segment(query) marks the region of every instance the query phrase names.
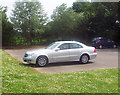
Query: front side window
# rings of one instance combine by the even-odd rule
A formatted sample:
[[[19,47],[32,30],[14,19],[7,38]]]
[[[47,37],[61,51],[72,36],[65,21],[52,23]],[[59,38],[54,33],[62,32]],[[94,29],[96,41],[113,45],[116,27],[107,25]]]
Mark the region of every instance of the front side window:
[[[70,49],[82,48],[84,48],[80,45],[75,43],[71,43],[70,45]]]
[[[69,45],[70,44],[66,43],[61,45],[57,48],[61,48],[59,49],[62,50],[69,49]]]
[[[44,49],[53,49],[60,43],[53,43],[51,44]]]

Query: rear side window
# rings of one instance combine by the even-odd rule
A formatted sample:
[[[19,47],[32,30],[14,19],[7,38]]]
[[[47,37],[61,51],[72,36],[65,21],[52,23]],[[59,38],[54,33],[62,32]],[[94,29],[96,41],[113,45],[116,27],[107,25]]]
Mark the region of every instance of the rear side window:
[[[75,43],[70,43],[70,49],[82,48],[84,48],[80,45]]]
[[[98,40],[101,42],[106,41],[103,39]]]

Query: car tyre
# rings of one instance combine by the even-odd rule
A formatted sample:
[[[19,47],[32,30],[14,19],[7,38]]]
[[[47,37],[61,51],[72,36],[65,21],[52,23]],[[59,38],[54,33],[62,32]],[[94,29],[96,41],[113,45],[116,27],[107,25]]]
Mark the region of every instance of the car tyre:
[[[89,59],[89,56],[86,54],[85,54],[81,56],[80,61],[80,62],[85,64],[88,63]]]
[[[117,48],[117,46],[115,45],[113,45],[113,48]]]
[[[99,45],[99,48],[102,49],[104,47],[101,45]]]
[[[45,56],[39,56],[36,61],[37,66],[42,67],[46,66],[48,63],[48,58]]]

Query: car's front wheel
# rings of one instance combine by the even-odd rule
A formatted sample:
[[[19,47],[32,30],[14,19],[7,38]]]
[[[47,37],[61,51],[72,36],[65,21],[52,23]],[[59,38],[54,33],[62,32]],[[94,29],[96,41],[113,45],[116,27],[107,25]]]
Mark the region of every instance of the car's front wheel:
[[[43,67],[47,65],[48,63],[48,58],[45,56],[39,56],[36,61],[37,66]]]
[[[85,54],[81,56],[80,61],[81,62],[85,64],[88,63],[89,59],[89,56],[86,54]]]

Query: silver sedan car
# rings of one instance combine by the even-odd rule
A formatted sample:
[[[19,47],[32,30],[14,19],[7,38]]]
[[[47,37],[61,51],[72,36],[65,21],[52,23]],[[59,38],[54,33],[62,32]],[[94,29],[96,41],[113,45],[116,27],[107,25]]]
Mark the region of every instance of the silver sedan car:
[[[48,63],[63,62],[78,61],[80,61],[82,63],[86,63],[90,60],[95,58],[97,56],[96,49],[93,47],[87,46],[79,42],[73,41],[57,41],[59,42],[55,42],[51,44],[47,47],[42,49],[40,49],[29,51],[26,52],[23,58],[24,61],[28,63],[32,63],[37,64],[37,65],[42,67],[47,65]]]

